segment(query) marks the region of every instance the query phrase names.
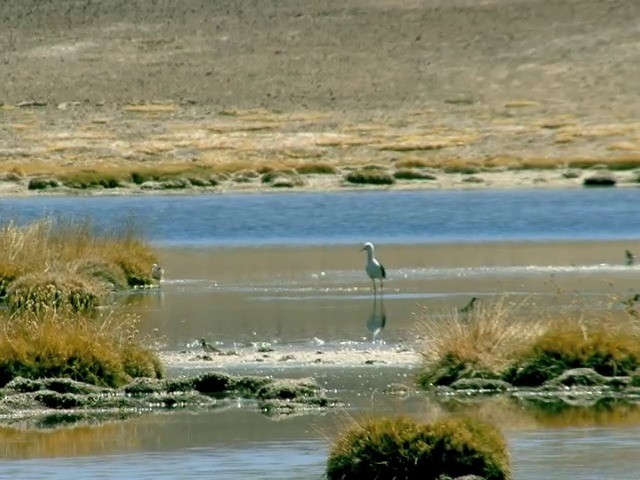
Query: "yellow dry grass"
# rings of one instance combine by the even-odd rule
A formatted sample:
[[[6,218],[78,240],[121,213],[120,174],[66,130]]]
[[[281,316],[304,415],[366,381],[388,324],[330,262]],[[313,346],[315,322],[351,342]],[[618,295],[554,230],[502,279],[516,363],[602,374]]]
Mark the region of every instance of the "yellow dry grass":
[[[96,319],[84,315],[62,314],[52,309],[35,315],[31,314],[12,315],[9,319],[5,316],[0,322],[0,385],[20,376],[30,378],[65,377],[92,384],[113,387],[121,386],[137,376],[159,377],[163,375],[161,363],[155,353],[135,341],[138,319],[130,315],[113,315]]]
[[[156,104],[150,103],[152,104],[131,105],[125,106],[122,110],[126,112],[137,113],[147,113],[151,114],[168,113],[173,113],[177,111],[178,107],[173,104]]]
[[[491,302],[477,302],[477,306],[469,314],[461,314],[456,311],[449,312],[445,318],[431,318],[427,309],[423,308],[417,324],[417,332],[424,340],[421,350],[425,369],[431,369],[444,359],[449,358],[456,359],[459,363],[471,365],[476,369],[499,373],[545,331],[546,326],[545,322],[531,322],[527,315],[523,314],[526,303],[513,301],[506,296]]]

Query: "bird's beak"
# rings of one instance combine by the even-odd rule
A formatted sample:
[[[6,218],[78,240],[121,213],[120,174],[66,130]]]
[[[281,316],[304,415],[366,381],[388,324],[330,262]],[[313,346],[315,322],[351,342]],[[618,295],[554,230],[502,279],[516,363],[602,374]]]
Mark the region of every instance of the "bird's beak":
[[[364,251],[366,248],[367,247],[363,247],[358,251]]]

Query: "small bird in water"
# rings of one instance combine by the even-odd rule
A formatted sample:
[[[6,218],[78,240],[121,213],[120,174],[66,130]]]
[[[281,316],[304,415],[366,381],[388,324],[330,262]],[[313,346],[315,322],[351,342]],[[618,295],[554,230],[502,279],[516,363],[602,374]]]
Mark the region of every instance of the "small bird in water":
[[[458,313],[464,314],[468,313],[474,309],[475,304],[478,299],[478,298],[474,296],[470,300],[465,306],[458,309]]]
[[[212,353],[221,353],[223,352],[212,345],[208,342],[207,342],[205,338],[202,338],[200,341],[202,347],[205,352]]]
[[[373,284],[374,290],[374,296],[377,292],[377,289],[375,279],[379,279],[381,293],[383,286],[383,279],[386,278],[386,272],[384,267],[380,263],[374,256],[374,248],[373,243],[367,242],[360,251],[367,250],[367,258],[366,271],[368,275],[371,279]]]
[[[151,271],[151,276],[155,281],[160,282],[163,280],[164,276],[164,269],[156,263],[155,262],[152,266]]]
[[[627,249],[628,250],[625,250],[626,265],[629,266],[635,265],[634,264],[635,261],[635,257],[634,253]]]

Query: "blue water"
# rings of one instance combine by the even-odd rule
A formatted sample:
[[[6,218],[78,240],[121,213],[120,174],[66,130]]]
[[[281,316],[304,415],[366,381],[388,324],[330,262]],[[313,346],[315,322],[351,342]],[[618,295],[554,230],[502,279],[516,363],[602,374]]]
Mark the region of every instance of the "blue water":
[[[92,197],[39,197],[3,199],[0,205],[0,221],[15,220],[21,224],[46,215],[85,219],[89,218],[98,226],[107,227],[133,221],[153,243],[165,246],[205,246],[342,244],[369,241],[380,243],[433,243],[456,242],[587,240],[626,240],[640,238],[640,188],[623,189],[567,189],[389,192],[236,194],[196,196]]]
[[[111,479],[135,478],[139,479],[247,479],[310,480],[323,479],[328,452],[327,443],[320,441],[299,440],[295,442],[267,441],[246,445],[241,449],[221,448],[217,445],[166,452],[152,452],[124,455],[109,455],[86,457],[5,461],[0,464],[0,477],[8,478],[60,480],[72,478]],[[627,480],[637,478],[638,428],[616,429],[597,427],[555,429],[551,440],[549,431],[541,430],[514,432],[507,434],[515,480],[551,479],[607,480]]]

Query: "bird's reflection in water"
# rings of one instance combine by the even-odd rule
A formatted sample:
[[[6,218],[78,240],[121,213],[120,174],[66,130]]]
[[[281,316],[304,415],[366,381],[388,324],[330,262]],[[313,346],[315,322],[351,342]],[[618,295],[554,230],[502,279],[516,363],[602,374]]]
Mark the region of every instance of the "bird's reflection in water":
[[[383,299],[381,296],[379,302],[375,295],[374,297],[372,311],[369,316],[366,324],[367,328],[371,334],[372,341],[375,341],[386,325],[387,317]]]
[[[164,307],[164,291],[160,288],[152,288],[154,289],[135,290],[127,292],[116,299],[116,303],[129,307],[160,308]]]

